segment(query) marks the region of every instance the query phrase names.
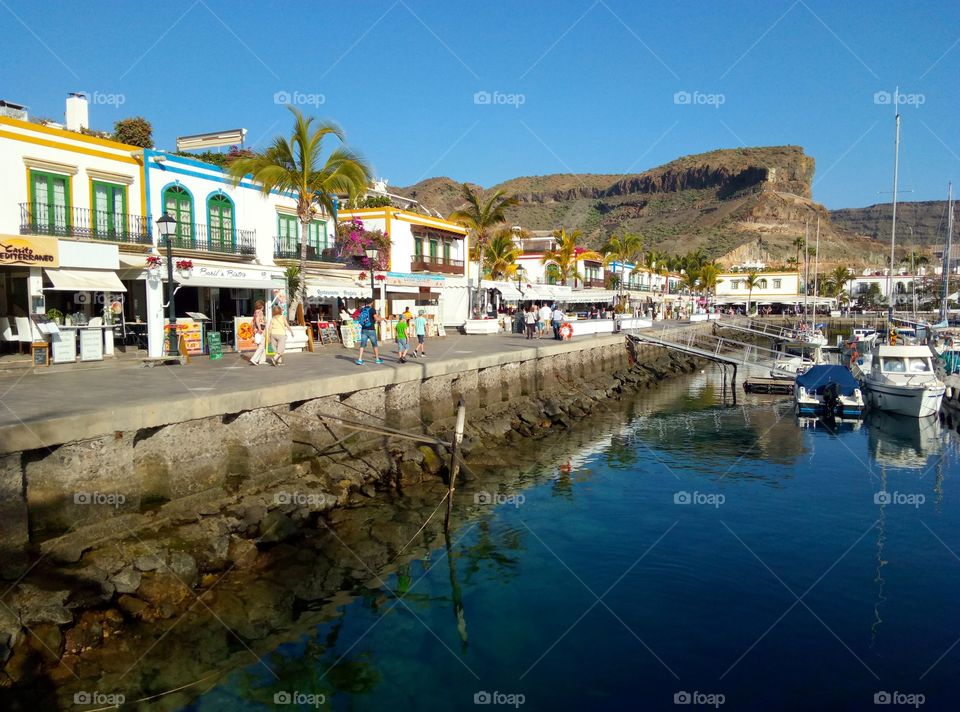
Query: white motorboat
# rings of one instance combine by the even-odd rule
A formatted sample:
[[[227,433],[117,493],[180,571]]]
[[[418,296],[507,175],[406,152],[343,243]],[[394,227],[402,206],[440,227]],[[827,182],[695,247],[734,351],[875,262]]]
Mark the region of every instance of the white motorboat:
[[[860,344],[866,344],[871,348],[878,336],[876,329],[865,327],[861,328],[854,328],[852,334],[852,339]],[[864,351],[866,349],[861,348],[860,351]]]
[[[937,376],[930,347],[921,345],[889,345],[881,343],[874,346],[868,369],[864,366],[862,370],[862,380],[867,396],[867,402],[870,407],[883,411],[919,418],[929,417],[938,413],[945,390],[945,385]]]
[[[838,365],[815,365],[797,378],[794,387],[794,394],[798,415],[803,416],[825,416],[829,418],[861,418],[865,407],[865,402],[858,382],[846,367]]]
[[[814,360],[804,356],[785,353],[778,356],[770,372],[770,377],[776,379],[792,380],[816,364]]]

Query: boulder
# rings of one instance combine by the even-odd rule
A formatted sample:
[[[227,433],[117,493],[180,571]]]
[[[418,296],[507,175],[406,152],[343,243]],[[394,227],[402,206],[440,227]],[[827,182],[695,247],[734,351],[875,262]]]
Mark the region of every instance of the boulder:
[[[15,607],[19,612],[20,620],[24,626],[32,626],[39,623],[53,623],[59,625],[70,623],[73,619],[73,614],[66,608],[65,603],[70,594],[70,590],[45,590],[31,584],[24,583],[20,585],[15,596]]]
[[[169,555],[169,570],[184,582],[188,587],[192,587],[196,584],[198,576],[198,568],[195,558],[183,551],[171,551]]]
[[[432,475],[436,475],[440,473],[443,468],[443,463],[441,459],[433,448],[427,445],[422,445],[417,448],[423,456],[423,469]]]
[[[253,566],[256,562],[258,554],[258,550],[256,544],[251,540],[235,536],[231,538],[228,551],[228,557],[234,568],[242,570]]]
[[[141,571],[131,565],[126,567],[113,576],[110,581],[114,586],[117,593],[124,594],[128,594],[135,593],[140,585],[142,575]]]
[[[259,523],[260,534],[259,542],[268,544],[280,542],[290,538],[297,533],[298,528],[294,521],[288,516],[278,511],[274,511],[268,513]]]
[[[165,567],[166,561],[166,557],[160,553],[154,552],[138,556],[134,561],[134,566],[140,571],[145,572],[154,571]]]
[[[169,572],[149,572],[142,577],[141,584],[136,593],[137,597],[145,601],[152,606],[159,618],[170,618],[175,614],[178,608],[191,594],[190,589],[175,575]]]

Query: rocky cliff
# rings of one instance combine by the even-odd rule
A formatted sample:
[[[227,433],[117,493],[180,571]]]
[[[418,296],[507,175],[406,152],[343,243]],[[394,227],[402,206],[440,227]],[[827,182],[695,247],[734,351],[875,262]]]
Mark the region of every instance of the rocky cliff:
[[[871,250],[878,250],[877,244],[832,224],[828,210],[812,200],[811,186],[816,162],[797,145],[719,150],[683,157],[639,174],[561,174],[516,178],[492,187],[517,196],[521,204],[509,212],[509,222],[537,231],[562,227],[584,230],[587,244],[599,246],[613,233],[624,229],[644,234],[646,248],[681,253],[700,248],[720,260],[761,259],[769,263],[782,262],[797,253],[791,242],[809,229],[812,241],[818,216],[821,229],[821,253],[830,259],[872,263]],[[397,191],[414,198],[445,215],[461,205],[458,184],[448,178],[433,178]]]

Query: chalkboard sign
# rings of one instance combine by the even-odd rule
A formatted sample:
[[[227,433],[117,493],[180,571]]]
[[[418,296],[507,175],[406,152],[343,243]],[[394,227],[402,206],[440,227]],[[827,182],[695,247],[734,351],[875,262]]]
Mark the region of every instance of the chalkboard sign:
[[[322,344],[336,343],[340,341],[340,337],[338,332],[337,325],[333,322],[318,322],[318,334]]]
[[[32,342],[31,347],[32,357],[34,366],[49,366],[49,344],[45,342]]]
[[[222,349],[221,334],[218,332],[211,332],[207,334],[207,342],[209,355],[211,360],[217,360],[222,358]]]

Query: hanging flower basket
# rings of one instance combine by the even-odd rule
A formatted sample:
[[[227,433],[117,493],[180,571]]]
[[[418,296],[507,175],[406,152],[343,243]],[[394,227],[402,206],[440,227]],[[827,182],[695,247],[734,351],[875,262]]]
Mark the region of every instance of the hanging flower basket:
[[[186,259],[180,259],[175,262],[175,267],[185,278],[189,278],[192,274],[193,264],[192,260]]]
[[[162,263],[161,257],[154,255],[149,255],[146,259],[146,268],[148,272],[148,276],[151,278],[156,278],[159,274]]]
[[[358,282],[365,282],[367,279],[367,275],[365,272],[361,272],[358,276]]]
[[[385,281],[387,279],[386,275],[381,274],[377,274],[374,278],[376,281],[381,282]]]

